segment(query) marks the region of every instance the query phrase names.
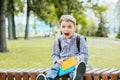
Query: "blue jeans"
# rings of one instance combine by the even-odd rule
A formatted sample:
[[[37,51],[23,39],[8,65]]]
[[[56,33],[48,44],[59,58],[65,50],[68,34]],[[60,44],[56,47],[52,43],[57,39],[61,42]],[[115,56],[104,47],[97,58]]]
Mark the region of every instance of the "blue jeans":
[[[58,77],[59,70],[60,66],[57,62],[48,72],[46,75],[46,80],[55,80],[56,78],[57,77]],[[72,80],[73,79],[74,71],[70,73],[69,74],[70,80]]]

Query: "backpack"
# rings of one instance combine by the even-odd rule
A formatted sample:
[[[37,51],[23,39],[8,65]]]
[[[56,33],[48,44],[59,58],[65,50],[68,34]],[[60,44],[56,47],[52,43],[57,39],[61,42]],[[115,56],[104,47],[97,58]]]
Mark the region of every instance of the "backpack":
[[[80,50],[80,36],[77,35],[76,40],[76,44],[79,52]],[[61,48],[62,50],[61,45],[61,39],[59,37],[58,41],[58,45],[61,53]],[[84,37],[85,41],[87,41],[86,37]]]

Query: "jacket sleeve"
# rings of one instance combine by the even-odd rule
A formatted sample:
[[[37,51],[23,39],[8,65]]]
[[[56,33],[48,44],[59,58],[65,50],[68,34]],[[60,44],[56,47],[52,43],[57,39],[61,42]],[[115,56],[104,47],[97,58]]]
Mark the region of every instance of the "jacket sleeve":
[[[88,59],[88,49],[84,36],[80,36],[80,51],[77,56],[79,57],[81,62],[83,62],[87,63]]]
[[[58,39],[57,38],[54,42],[52,53],[52,60],[54,64],[56,61],[57,60],[60,58],[60,51],[58,43]]]

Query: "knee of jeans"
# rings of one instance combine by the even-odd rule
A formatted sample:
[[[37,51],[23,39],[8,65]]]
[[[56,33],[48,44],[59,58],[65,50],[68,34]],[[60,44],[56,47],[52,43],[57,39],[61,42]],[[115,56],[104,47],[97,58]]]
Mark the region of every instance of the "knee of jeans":
[[[57,63],[51,68],[54,69],[59,70],[60,66],[61,65]]]

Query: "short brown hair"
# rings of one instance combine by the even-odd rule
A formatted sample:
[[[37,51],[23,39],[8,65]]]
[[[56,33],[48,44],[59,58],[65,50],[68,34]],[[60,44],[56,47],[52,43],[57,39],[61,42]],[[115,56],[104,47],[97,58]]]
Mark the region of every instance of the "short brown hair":
[[[60,24],[61,22],[61,21],[65,20],[66,21],[70,21],[74,23],[75,25],[76,23],[76,19],[71,15],[62,15],[60,19]]]

